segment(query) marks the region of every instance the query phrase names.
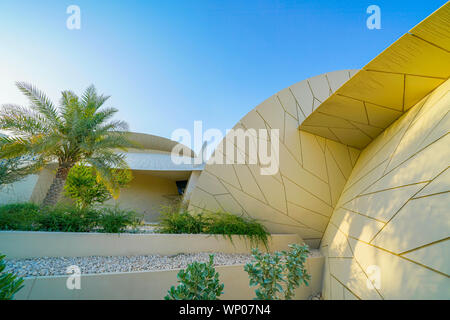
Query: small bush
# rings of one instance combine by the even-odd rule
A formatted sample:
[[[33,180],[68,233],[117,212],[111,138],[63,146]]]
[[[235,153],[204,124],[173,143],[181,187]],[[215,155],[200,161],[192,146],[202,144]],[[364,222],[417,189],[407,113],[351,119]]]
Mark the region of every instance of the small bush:
[[[186,207],[175,205],[173,206],[164,207],[161,213],[160,223],[157,231],[161,233],[180,234],[184,233],[189,234],[200,234],[198,233],[221,235],[225,236],[232,240],[232,235],[240,235],[249,238],[252,244],[255,245],[261,241],[267,248],[269,234],[263,225],[256,221],[228,213],[221,212],[215,213],[210,213],[192,214],[188,212]]]
[[[99,217],[98,224],[102,232],[109,233],[117,233],[124,232],[128,226],[135,227],[141,223],[142,217],[135,212],[130,210],[123,210],[116,207],[111,208],[102,208],[102,212]]]
[[[224,285],[219,282],[219,274],[215,271],[214,264],[214,255],[210,255],[210,259],[208,264],[204,263],[194,262],[187,266],[186,270],[180,270],[177,276],[179,284],[176,288],[172,286],[165,297],[165,300],[218,300],[218,297],[223,293]]]
[[[310,278],[305,268],[305,264],[309,251],[307,244],[301,246],[297,244],[289,245],[292,250],[279,252],[263,254],[257,249],[252,249],[252,256],[256,262],[246,264],[244,270],[249,274],[250,282],[250,286],[255,286],[259,287],[255,291],[257,300],[279,300],[283,295],[285,300],[291,300],[294,296],[294,292],[296,288],[303,284],[308,287]]]
[[[254,220],[248,219],[231,214],[218,212],[213,214],[207,215],[208,222],[204,228],[204,232],[210,234],[218,234],[226,236],[232,241],[232,235],[240,235],[248,237],[253,245],[257,245],[258,242],[262,242],[267,248],[268,244],[268,236],[269,234],[263,225]]]
[[[9,204],[0,206],[0,230],[13,230],[30,231],[34,230],[38,228],[37,221],[40,215],[39,206],[31,203],[19,203],[15,204]]]
[[[180,234],[184,233],[189,234],[195,234],[202,233],[205,227],[206,222],[201,215],[192,215],[184,208],[180,208],[176,206],[168,206],[163,208],[161,215],[160,222],[158,232],[163,233],[176,234]]]
[[[6,268],[5,264],[3,260],[6,256],[0,254],[0,300],[12,300],[14,296],[23,286],[23,279],[18,277],[12,273],[8,273],[4,272],[5,267]]]
[[[78,208],[84,209],[97,203],[101,204],[110,199],[114,196],[118,198],[118,190],[109,190],[107,186],[99,177],[94,168],[86,166],[82,164],[77,164],[70,170],[64,187],[65,195],[74,200],[74,201]],[[113,169],[112,174],[114,181],[118,188],[124,188],[132,179],[132,175],[130,170],[125,170]]]
[[[89,232],[98,224],[99,216],[99,211],[92,209],[81,209],[68,205],[61,205],[61,204],[54,207],[41,208],[42,212],[37,222],[39,226],[39,230],[44,231],[76,232]]]
[[[72,205],[63,204],[59,204],[53,207],[40,207],[34,204],[28,203],[21,204],[12,204],[0,206],[0,230],[42,231],[75,232],[87,232],[96,231],[112,233],[125,232],[127,227],[134,227],[141,223],[142,217],[133,211],[119,209],[118,207],[108,208],[89,208],[81,209]]]

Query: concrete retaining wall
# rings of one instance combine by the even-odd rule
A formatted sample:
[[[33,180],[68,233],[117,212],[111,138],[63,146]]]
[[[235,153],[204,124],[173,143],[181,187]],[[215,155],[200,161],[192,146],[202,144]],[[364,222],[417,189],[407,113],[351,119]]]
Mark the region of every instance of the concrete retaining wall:
[[[54,299],[71,300],[86,299],[90,300],[113,299],[141,300],[148,299],[154,300],[163,299],[169,288],[177,283],[176,276],[179,270],[157,271],[133,272],[81,275],[81,289],[67,290],[66,283],[69,276],[32,277],[25,278],[23,289],[16,294],[15,299],[21,300]],[[224,293],[220,298],[226,300],[249,300],[255,298],[254,287],[250,288],[248,275],[244,270],[244,265],[235,265],[231,266],[219,266],[215,268],[220,274],[219,280],[225,284]],[[312,278],[309,287],[303,286],[297,289],[295,299],[306,299],[311,295],[320,292],[322,283],[323,257],[312,257],[307,260],[307,268]]]
[[[151,254],[171,255],[181,253],[213,252],[232,253],[250,253],[252,245],[245,237],[233,236],[233,242],[220,235],[216,236],[201,234],[130,234],[80,233],[58,232],[44,232],[0,231],[0,252],[10,258],[54,257],[63,256],[67,257],[96,256],[146,255]],[[302,242],[301,238],[294,234],[276,234],[271,236],[269,243],[269,250],[274,251],[287,249],[289,244]],[[264,245],[259,245],[260,249],[265,250]]]

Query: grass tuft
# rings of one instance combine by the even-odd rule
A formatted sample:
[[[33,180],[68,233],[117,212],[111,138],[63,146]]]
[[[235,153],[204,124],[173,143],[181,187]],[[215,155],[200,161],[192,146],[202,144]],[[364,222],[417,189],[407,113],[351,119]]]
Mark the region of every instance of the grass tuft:
[[[255,220],[238,216],[224,212],[208,213],[192,214],[187,210],[186,206],[173,205],[164,207],[161,213],[160,223],[156,232],[162,233],[177,234],[207,234],[222,235],[232,241],[232,236],[237,235],[245,237],[250,240],[251,244],[255,245],[262,242],[267,249],[269,234],[264,226]]]
[[[30,203],[20,203],[16,204],[0,205],[0,230],[37,231],[81,232],[95,232],[116,233],[125,232],[127,227],[134,227],[140,223],[143,219],[138,214],[130,210],[124,210],[117,207],[108,207],[80,209],[72,205],[64,204],[58,204],[52,207],[43,207]]]

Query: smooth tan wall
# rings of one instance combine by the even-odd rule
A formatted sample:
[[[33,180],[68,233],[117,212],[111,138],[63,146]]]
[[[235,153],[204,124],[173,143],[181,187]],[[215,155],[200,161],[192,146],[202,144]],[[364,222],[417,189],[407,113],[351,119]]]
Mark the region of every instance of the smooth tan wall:
[[[144,219],[148,222],[157,221],[161,207],[161,206],[170,204],[171,200],[178,195],[178,192],[175,181],[158,177],[152,176],[142,171],[132,171],[133,179],[128,187],[121,190],[119,198],[117,200],[111,199],[104,203],[107,204],[118,204],[120,208],[132,209],[140,213],[144,214]]]
[[[450,299],[450,264],[449,249],[450,221],[449,217],[450,199],[450,137],[448,133],[450,126],[450,80],[447,81],[418,103],[387,129],[362,152],[344,188],[321,243],[321,251],[326,258],[324,273],[323,295],[327,299]],[[375,280],[378,273],[381,286],[371,289],[367,284],[368,279]]]
[[[250,254],[252,247],[257,246],[246,238],[236,235],[232,235],[232,242],[227,238],[221,235],[193,234],[130,234],[125,233],[119,234],[97,233],[53,232],[5,231],[0,231],[0,252],[10,258],[56,257],[61,256],[71,257],[92,256],[120,256],[157,254],[168,255],[183,253],[214,252]],[[272,251],[289,250],[288,245],[303,242],[297,234],[275,234],[270,237],[267,250]],[[266,251],[265,246],[261,242],[257,245],[260,250]]]
[[[140,300],[145,299],[162,300],[170,287],[177,284],[178,270],[114,273],[81,275],[81,290],[68,290],[66,286],[67,276],[38,277],[25,278],[24,288],[15,295],[16,300],[51,300],[56,299],[67,300],[90,299],[95,300],[110,299]],[[250,287],[248,275],[244,270],[244,265],[235,265],[231,266],[220,266],[214,267],[219,274],[219,280],[225,284],[224,293],[220,298],[224,300],[252,300],[255,296],[255,287]],[[306,268],[311,277],[310,285],[298,288],[295,293],[295,299],[303,300],[314,294],[320,292],[321,282],[320,276],[323,266],[323,257],[309,257],[306,262]]]

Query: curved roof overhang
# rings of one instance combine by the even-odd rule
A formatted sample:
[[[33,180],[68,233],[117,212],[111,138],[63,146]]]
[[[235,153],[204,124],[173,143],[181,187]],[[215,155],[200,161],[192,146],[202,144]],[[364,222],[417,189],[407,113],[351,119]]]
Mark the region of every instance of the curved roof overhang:
[[[405,112],[449,78],[450,74],[450,3],[447,3],[395,42],[359,71],[325,100],[300,124],[299,129],[357,148],[362,149],[367,145]]]
[[[151,150],[167,152],[171,153],[175,146],[181,145],[183,149],[183,154],[186,156],[195,157],[194,151],[187,147],[188,146],[183,145],[178,142],[159,136],[148,134],[133,132],[127,132],[129,139],[136,143],[140,149],[134,150],[138,152],[141,151],[146,152],[146,150]]]

